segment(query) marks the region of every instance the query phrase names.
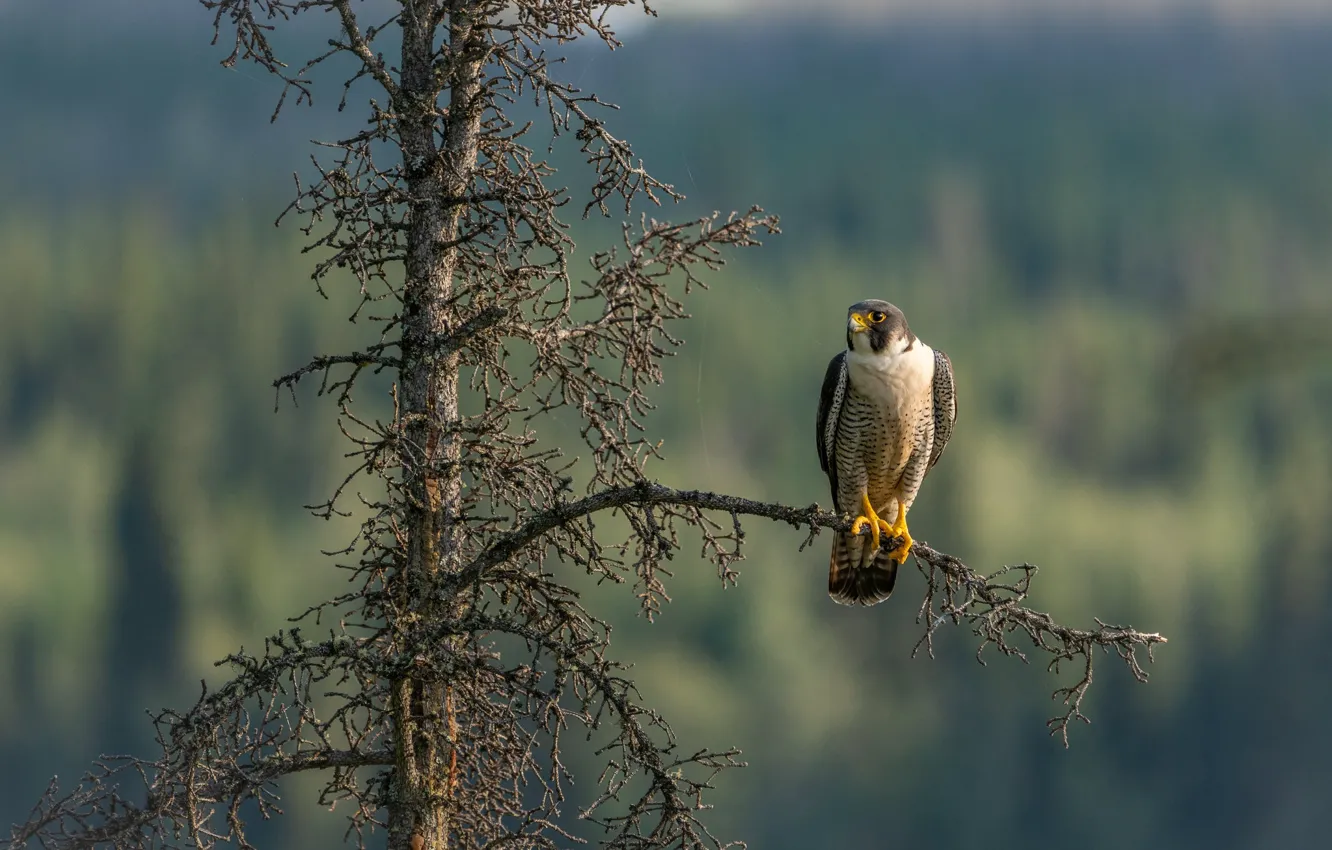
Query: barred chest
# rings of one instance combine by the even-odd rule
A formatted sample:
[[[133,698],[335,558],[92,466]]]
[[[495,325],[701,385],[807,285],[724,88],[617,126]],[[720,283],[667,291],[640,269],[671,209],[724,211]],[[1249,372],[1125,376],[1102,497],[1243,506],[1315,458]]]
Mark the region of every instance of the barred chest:
[[[838,461],[843,483],[857,489],[862,480],[872,495],[885,494],[899,480],[914,449],[929,440],[928,432],[932,422],[931,384],[935,359],[932,350],[918,341],[912,349],[894,357],[851,352],[848,356],[848,386],[838,436],[842,451]]]

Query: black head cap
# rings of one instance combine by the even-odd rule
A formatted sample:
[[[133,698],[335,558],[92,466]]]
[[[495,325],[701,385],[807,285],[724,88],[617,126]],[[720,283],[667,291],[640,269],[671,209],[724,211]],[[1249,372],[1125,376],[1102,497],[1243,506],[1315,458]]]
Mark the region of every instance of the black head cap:
[[[901,310],[889,302],[877,299],[868,299],[852,304],[848,310],[847,343],[849,349],[855,348],[855,337],[863,333],[868,340],[870,349],[876,353],[883,351],[896,340],[906,339],[908,348],[914,344],[916,338],[909,328],[905,317]]]

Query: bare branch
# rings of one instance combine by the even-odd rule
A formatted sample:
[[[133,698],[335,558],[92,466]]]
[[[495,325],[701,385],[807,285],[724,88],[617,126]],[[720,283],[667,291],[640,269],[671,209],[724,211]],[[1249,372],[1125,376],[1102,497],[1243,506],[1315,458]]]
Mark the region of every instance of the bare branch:
[[[1038,568],[1028,564],[1004,568],[989,576],[977,573],[957,558],[916,540],[911,551],[928,583],[918,619],[927,626],[912,655],[923,647],[932,655],[933,634],[943,622],[966,623],[982,641],[977,651],[978,661],[987,645],[1026,662],[1028,657],[1010,642],[1014,632],[1028,636],[1034,648],[1051,656],[1048,669],[1056,673],[1063,662],[1081,659],[1082,677],[1074,685],[1056,690],[1054,695],[1069,710],[1050,721],[1051,734],[1060,734],[1067,747],[1067,727],[1071,719],[1088,720],[1079,709],[1092,681],[1094,649],[1114,650],[1140,683],[1148,679],[1136,652],[1145,647],[1149,663],[1153,646],[1168,642],[1164,636],[1098,622],[1095,630],[1072,629],[1056,622],[1050,615],[1022,606]],[[819,509],[817,503],[803,508],[760,502],[712,492],[679,490],[642,480],[634,485],[603,491],[576,501],[561,503],[532,517],[519,527],[493,540],[477,557],[450,579],[445,592],[455,592],[456,585],[483,581],[488,570],[520,556],[552,532],[597,512],[663,505],[687,507],[776,520],[811,530],[802,551],[821,529],[850,531],[852,519]],[[1002,581],[1014,573],[1020,574],[1017,582]],[[900,541],[883,541],[887,547]]]
[[[393,346],[390,342],[369,347],[365,352],[354,352],[343,355],[318,355],[300,369],[274,380],[273,387],[279,392],[285,388],[291,393],[294,402],[296,386],[304,376],[317,372],[324,374],[318,395],[335,390],[340,390],[339,404],[349,401],[349,394],[362,369],[373,367],[376,373],[385,368],[400,368],[402,364],[400,358],[383,355],[384,351]],[[454,332],[438,335],[428,340],[423,349],[433,356],[443,358],[451,356],[464,346],[474,337],[500,323],[506,317],[503,310],[494,307],[485,309],[463,323]],[[339,365],[350,365],[355,367],[345,379],[329,384],[329,369]]]
[[[531,518],[517,529],[490,543],[480,555],[457,573],[456,581],[463,584],[479,581],[489,568],[512,559],[521,551],[554,529],[564,527],[575,520],[597,512],[630,506],[669,505],[683,505],[738,514],[758,516],[785,522],[797,527],[850,529],[850,521],[834,513],[822,511],[816,503],[801,509],[773,503],[761,503],[737,497],[702,491],[682,491],[646,481],[641,481],[634,485],[603,491],[579,500],[560,504]]]
[[[1007,566],[988,576],[979,575],[953,556],[938,552],[918,542],[912,548],[927,582],[927,591],[916,618],[927,626],[912,655],[924,648],[933,657],[933,632],[945,622],[966,623],[981,640],[975,655],[983,664],[982,652],[991,645],[1004,655],[1015,656],[1027,663],[1027,655],[1011,643],[1012,634],[1024,634],[1036,649],[1050,656],[1047,669],[1057,673],[1064,662],[1075,662],[1081,675],[1075,684],[1057,689],[1053,695],[1067,710],[1047,722],[1052,735],[1058,734],[1068,747],[1068,725],[1074,719],[1091,722],[1081,711],[1082,702],[1093,681],[1095,650],[1113,651],[1123,660],[1136,680],[1145,683],[1148,677],[1136,652],[1144,648],[1150,663],[1154,646],[1168,642],[1164,636],[1106,624],[1097,618],[1095,630],[1074,629],[1057,623],[1051,616],[1019,605],[1028,596],[1038,568],[1030,564]]]
[[[153,718],[161,757],[153,762],[124,756],[103,758],[72,792],[61,798],[54,780],[26,823],[15,827],[7,846],[55,848],[153,848],[167,845],[183,835],[196,847],[210,848],[223,841],[246,847],[245,823],[231,816],[243,803],[253,803],[262,817],[278,803],[274,784],[284,776],[313,770],[332,771],[324,790],[324,799],[351,804],[354,829],[370,824],[377,803],[372,791],[357,780],[357,770],[391,763],[392,756],[376,720],[373,693],[357,687],[353,669],[375,656],[368,644],[336,636],[321,642],[304,641],[296,630],[270,638],[262,658],[237,653],[226,660],[237,674],[215,692],[204,688],[199,700],[184,715],[165,710]],[[314,689],[322,683],[347,691],[342,704],[324,712],[319,706],[322,695]]]
[[[390,75],[381,56],[372,53],[367,40],[360,27],[351,6],[350,0],[334,0],[334,5],[340,16],[343,30],[349,41],[351,50],[363,63],[366,69],[393,99],[398,97],[400,91],[396,81]]]
[[[181,785],[161,791],[150,786],[145,804],[135,805],[113,795],[109,800],[103,793],[115,794],[114,785],[107,787],[114,774],[89,775],[70,796],[57,800],[58,788],[54,779],[28,822],[14,827],[9,845],[18,849],[40,835],[40,846],[52,850],[73,850],[103,846],[118,848],[149,846],[143,842],[145,830],[154,831],[160,820],[173,817],[189,817],[202,805],[225,803],[227,808],[283,777],[311,770],[348,769],[391,764],[393,755],[389,749],[366,752],[339,751],[305,752],[255,759],[232,776],[199,785]],[[193,817],[195,835],[210,847],[214,837],[205,835],[201,821]],[[120,766],[116,773],[131,773]]]
[[[347,401],[351,388],[363,368],[374,367],[376,372],[387,367],[397,368],[401,363],[397,358],[384,356],[380,354],[387,346],[380,345],[370,350],[376,353],[364,352],[355,352],[345,355],[315,356],[309,363],[297,370],[273,381],[273,385],[279,396],[282,389],[288,389],[295,403],[295,387],[304,376],[316,372],[322,372],[323,378],[317,394],[321,395],[332,390],[341,390],[340,401]],[[329,371],[336,365],[353,365],[353,369],[346,379],[329,384]],[[275,402],[275,411],[280,406]]]

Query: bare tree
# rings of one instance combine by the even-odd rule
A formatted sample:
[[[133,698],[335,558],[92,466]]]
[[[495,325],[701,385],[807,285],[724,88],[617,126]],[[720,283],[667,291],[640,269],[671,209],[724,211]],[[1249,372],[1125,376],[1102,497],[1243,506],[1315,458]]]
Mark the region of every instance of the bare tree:
[[[652,176],[600,119],[601,102],[554,77],[546,48],[586,35],[618,47],[604,14],[631,0],[402,0],[373,4],[341,0],[201,0],[232,49],[224,64],[253,61],[284,82],[283,100],[309,101],[316,67],[350,59],[341,105],[370,88],[366,129],[321,147],[315,182],[302,186],[284,216],[299,217],[318,261],[312,278],[320,289],[341,274],[360,288],[359,316],[379,329],[362,351],[321,357],[275,382],[280,394],[310,376],[335,400],[356,466],[319,513],[359,510],[365,523],[343,554],[355,576],[352,591],[306,612],[307,630],[322,622],[317,640],[295,627],[270,638],[261,653],[228,656],[233,677],[182,712],[166,711],[155,718],[160,756],[103,758],[72,792],[50,788],[9,846],[140,848],[246,842],[246,819],[275,814],[277,780],[305,770],[324,774],[321,804],[345,806],[359,847],[382,828],[390,848],[554,848],[578,827],[610,848],[722,847],[698,818],[714,774],[737,763],[738,752],[684,749],[607,653],[609,629],[554,572],[555,564],[630,586],[650,618],[666,598],[667,559],[696,539],[724,585],[736,581],[744,517],[760,517],[804,527],[846,529],[849,519],[825,512],[661,486],[644,477],[644,462],[658,454],[642,425],[689,296],[728,248],[754,245],[777,221],[758,210],[674,225],[644,218],[623,228],[622,244],[591,256],[587,277],[570,272],[571,239],[558,214],[570,196],[548,186],[554,170],[523,141],[536,128],[511,120],[519,97],[535,101],[556,136],[571,132],[596,174],[583,215],[642,197],[653,203],[679,196]],[[1066,710],[1050,724],[1064,738],[1090,684],[1096,648],[1115,650],[1142,681],[1139,654],[1165,638],[1107,625],[1076,631],[1023,606],[1034,566],[985,577],[919,542],[913,552],[928,579],[920,650],[943,622],[966,622],[985,646],[1021,656],[1014,635],[1025,635],[1051,662],[1080,664],[1078,682],[1057,692]],[[334,30],[327,51],[294,70],[274,54],[270,28],[298,15],[323,13]],[[569,733],[594,738],[604,765],[597,794],[575,813],[563,812],[570,769],[562,742]],[[392,417],[380,422],[352,402],[359,378],[380,371],[392,375]],[[576,421],[588,459],[572,462],[548,439],[552,422]]]

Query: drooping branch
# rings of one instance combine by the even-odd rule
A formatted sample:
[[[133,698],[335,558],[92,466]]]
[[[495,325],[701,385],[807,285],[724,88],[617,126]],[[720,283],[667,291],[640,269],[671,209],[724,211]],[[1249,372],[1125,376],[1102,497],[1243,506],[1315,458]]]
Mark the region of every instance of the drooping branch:
[[[986,577],[976,573],[955,557],[916,543],[912,549],[927,580],[927,591],[916,618],[927,627],[913,650],[913,656],[923,648],[933,658],[933,635],[944,622],[966,623],[981,640],[976,652],[977,660],[984,664],[983,651],[991,645],[1002,654],[1028,661],[1026,653],[1011,643],[1013,634],[1025,634],[1036,649],[1049,656],[1047,668],[1056,674],[1065,661],[1081,665],[1081,676],[1074,684],[1056,689],[1052,695],[1066,710],[1047,722],[1051,735],[1059,735],[1067,748],[1069,723],[1075,719],[1090,722],[1081,711],[1082,702],[1093,681],[1095,650],[1114,651],[1125,663],[1136,680],[1144,683],[1148,677],[1136,652],[1144,648],[1150,663],[1154,646],[1168,641],[1161,634],[1140,632],[1128,627],[1110,625],[1096,618],[1096,629],[1075,629],[1057,623],[1051,615],[1022,606],[1038,568],[1031,564],[1007,566]]]

